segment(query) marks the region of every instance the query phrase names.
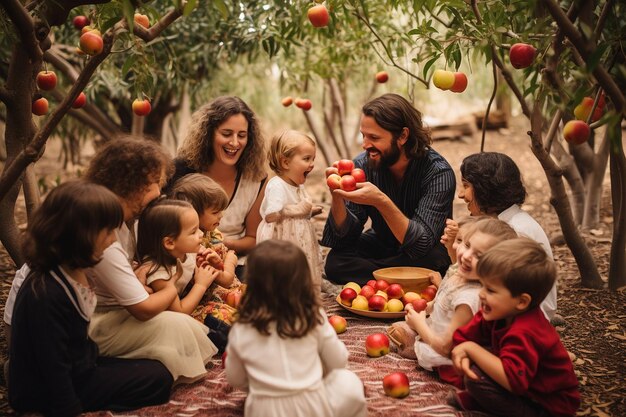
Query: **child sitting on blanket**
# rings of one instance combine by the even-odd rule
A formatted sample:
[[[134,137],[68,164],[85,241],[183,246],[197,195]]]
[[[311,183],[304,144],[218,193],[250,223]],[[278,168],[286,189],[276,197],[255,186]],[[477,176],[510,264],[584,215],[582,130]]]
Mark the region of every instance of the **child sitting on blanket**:
[[[577,379],[570,359],[557,333],[541,311],[540,304],[553,287],[556,277],[556,266],[539,243],[527,238],[517,238],[499,244],[487,251],[477,264],[477,272],[481,285],[480,295],[481,309],[469,324],[460,328],[454,333],[452,355],[454,367],[464,376],[465,391],[461,391],[450,398],[455,405],[466,410],[477,410],[500,416],[575,416],[580,403]]]
[[[456,385],[460,385],[460,378],[452,368],[449,356],[452,346],[452,335],[457,328],[468,323],[479,308],[478,292],[480,287],[476,273],[477,262],[485,251],[498,242],[517,237],[515,230],[500,220],[484,217],[472,223],[461,222],[459,233],[463,241],[457,245],[457,259],[458,267],[449,272],[443,280],[438,274],[431,276],[431,280],[439,289],[432,305],[432,311],[427,318],[426,311],[418,312],[409,309],[405,318],[405,323],[395,323],[388,330],[389,338],[398,345],[401,355],[410,358],[416,358],[421,367],[428,370],[436,370],[443,381]]]
[[[248,287],[238,311],[239,316],[230,333],[225,366],[227,380],[232,386],[249,389],[249,393],[245,403],[244,415],[248,417],[261,416],[335,416],[339,417],[366,416],[367,410],[362,383],[356,375],[347,369],[348,352],[329,323],[320,301],[311,276],[311,272],[304,252],[291,242],[279,240],[268,240],[258,244],[248,257],[245,275]]]

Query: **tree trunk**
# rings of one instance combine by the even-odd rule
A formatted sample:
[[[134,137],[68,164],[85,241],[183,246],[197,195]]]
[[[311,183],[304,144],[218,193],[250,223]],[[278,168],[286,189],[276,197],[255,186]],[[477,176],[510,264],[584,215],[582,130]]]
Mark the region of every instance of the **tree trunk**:
[[[315,125],[313,120],[311,116],[311,111],[307,111],[303,110],[302,112],[304,116],[308,126],[314,137],[316,141],[324,159],[327,166],[330,166],[331,162],[325,144],[321,139],[321,134],[319,130]]]
[[[621,119],[608,126],[607,130],[611,143],[610,162],[611,190],[613,209],[613,238],[611,246],[611,250],[609,272],[609,289],[614,291],[626,285],[626,160],[623,149],[620,124]]]
[[[586,186],[587,194],[586,192],[585,210],[582,223],[582,230],[589,230],[597,227],[599,223],[599,217],[602,193],[602,186],[608,161],[609,153],[609,145],[610,141],[609,134],[609,130],[606,130],[604,137],[597,152],[594,157],[593,164],[593,168],[590,173]]]
[[[571,208],[572,206],[574,220],[577,225],[581,224],[583,217],[585,206],[584,207],[586,194],[583,180],[572,156],[566,152],[560,141],[554,141],[551,149],[554,156],[558,161],[559,167],[563,170],[563,175],[569,185],[571,192]]]
[[[30,220],[34,211],[39,207],[41,201],[36,177],[34,169],[34,164],[31,164],[25,171],[22,185],[25,202],[25,206],[27,214],[27,219]]]

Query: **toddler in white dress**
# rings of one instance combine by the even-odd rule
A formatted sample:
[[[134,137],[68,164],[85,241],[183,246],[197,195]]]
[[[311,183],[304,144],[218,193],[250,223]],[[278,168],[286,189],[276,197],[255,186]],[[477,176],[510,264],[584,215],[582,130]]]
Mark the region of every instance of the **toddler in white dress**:
[[[339,417],[366,416],[367,411],[362,382],[354,373],[346,369],[348,352],[328,322],[315,290],[305,255],[301,249],[286,241],[270,240],[258,244],[248,257],[245,279],[248,287],[239,307],[239,317],[230,331],[225,363],[227,380],[232,386],[249,390],[245,405],[244,415],[249,417],[264,416],[335,416]]]

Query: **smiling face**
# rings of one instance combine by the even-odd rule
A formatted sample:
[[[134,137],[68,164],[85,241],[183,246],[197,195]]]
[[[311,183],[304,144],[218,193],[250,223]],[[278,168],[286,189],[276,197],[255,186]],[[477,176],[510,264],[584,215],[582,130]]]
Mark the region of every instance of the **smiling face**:
[[[223,216],[223,211],[211,207],[207,207],[199,218],[199,226],[202,231],[206,231],[210,232],[215,230],[219,225],[220,221]]]
[[[183,259],[186,253],[197,253],[200,247],[201,239],[203,234],[199,227],[199,219],[195,210],[191,208],[185,208],[180,216],[181,228],[180,234],[175,239],[166,238],[166,247],[173,256],[179,259]]]
[[[472,185],[464,179],[462,179],[461,188],[458,194],[458,198],[462,199],[467,205],[468,210],[472,216],[478,216],[483,214],[477,204],[475,200],[474,193],[474,189]]]
[[[458,272],[465,280],[477,280],[478,278],[476,270],[479,258],[494,244],[494,238],[491,236],[482,232],[476,231],[461,243],[457,248],[457,260],[459,267]]]
[[[527,294],[517,297],[513,297],[510,291],[504,285],[501,279],[493,277],[488,279],[480,279],[482,287],[479,293],[479,298],[481,302],[481,306],[483,317],[487,321],[492,321],[505,319],[509,325],[514,317],[525,310],[528,305]]]
[[[399,159],[401,155],[400,140],[394,139],[392,133],[380,127],[374,118],[369,116],[362,116],[361,121],[360,128],[363,138],[362,148],[367,152],[368,164],[373,168],[388,168],[394,165]]]
[[[309,173],[313,170],[316,153],[316,147],[307,141],[303,140],[296,149],[292,157],[288,159],[283,159],[282,164],[284,169],[281,174],[281,178],[294,186],[298,186],[304,184]]]
[[[215,157],[215,161],[218,161],[225,165],[234,166],[239,161],[248,141],[248,122],[243,114],[235,114],[227,119],[215,130],[213,144],[213,150]]]

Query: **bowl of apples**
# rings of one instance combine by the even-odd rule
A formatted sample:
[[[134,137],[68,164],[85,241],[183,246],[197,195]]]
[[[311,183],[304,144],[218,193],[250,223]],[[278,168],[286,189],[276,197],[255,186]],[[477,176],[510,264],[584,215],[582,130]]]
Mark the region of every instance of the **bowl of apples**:
[[[373,272],[373,275],[376,280],[384,280],[390,284],[400,284],[405,291],[421,292],[431,284],[430,278],[430,274],[435,273],[435,271],[426,268],[416,267],[410,267],[392,267],[380,269]]]

